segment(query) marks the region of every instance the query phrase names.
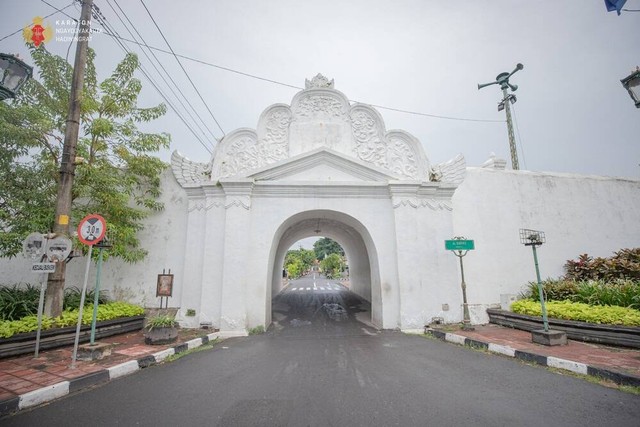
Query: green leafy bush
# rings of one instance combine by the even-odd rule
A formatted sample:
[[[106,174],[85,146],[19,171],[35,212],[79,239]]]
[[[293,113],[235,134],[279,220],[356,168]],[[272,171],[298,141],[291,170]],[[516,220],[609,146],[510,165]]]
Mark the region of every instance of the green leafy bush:
[[[640,309],[640,281],[618,279],[607,282],[600,280],[593,280],[576,282],[572,280],[555,279],[548,279],[543,282],[543,290],[546,300],[553,301],[560,301],[567,300],[595,305],[612,305]],[[539,301],[539,294],[536,282],[530,282],[525,290],[522,294],[522,298]]]
[[[64,310],[71,309],[78,309],[80,305],[81,293],[81,289],[77,287],[72,287],[64,289],[64,297],[63,308]],[[95,296],[95,290],[91,289],[87,289],[85,297],[85,303],[93,303]],[[101,291],[99,295],[99,304],[105,304],[109,302],[109,300],[104,291]]]
[[[634,248],[632,249],[622,249],[614,253],[613,257],[605,258],[598,257],[593,258],[586,254],[581,254],[577,260],[568,260],[565,265],[566,279],[578,281],[591,280],[602,280],[609,281],[618,279],[633,280],[640,280],[640,248]]]
[[[577,292],[572,300],[594,305],[608,305],[640,309],[640,281],[618,279],[610,282],[600,281],[592,281],[580,282],[577,287]]]
[[[37,312],[40,292],[39,287],[29,284],[15,284],[12,286],[0,287],[0,320],[16,320]]]
[[[139,306],[123,302],[113,302],[98,306],[97,321],[109,320],[124,317],[130,317],[144,314],[144,309]],[[8,321],[0,321],[0,338],[7,338],[19,333],[37,331],[37,315],[30,315],[18,320]],[[77,325],[79,309],[72,309],[66,310],[58,317],[54,319],[46,316],[42,317],[42,329],[44,330],[56,327],[64,327]],[[87,305],[84,309],[82,323],[86,325],[91,324],[92,318],[92,306]]]
[[[606,324],[630,326],[640,326],[640,311],[629,308],[614,306],[594,306],[582,303],[567,301],[548,301],[546,305],[548,317],[569,320],[581,321],[599,324]],[[534,316],[541,316],[541,307],[539,302],[528,299],[515,301],[511,306],[511,310],[516,313]]]
[[[28,316],[37,314],[39,299],[40,287],[30,284],[15,284],[11,286],[0,287],[0,320],[17,320]],[[81,289],[75,287],[71,287],[64,290],[64,301],[63,306],[65,310],[78,309],[81,297]],[[94,290],[87,290],[85,298],[87,304],[94,302]],[[105,304],[109,302],[108,298],[104,292],[100,292],[99,304]]]
[[[572,300],[578,292],[578,285],[575,281],[558,279],[548,279],[542,281],[544,295],[546,300]],[[539,301],[539,295],[537,282],[529,282],[526,289],[522,295],[524,298]]]
[[[175,326],[175,318],[172,316],[163,315],[160,315],[149,318],[146,323],[146,327],[151,331],[155,328],[169,328]]]

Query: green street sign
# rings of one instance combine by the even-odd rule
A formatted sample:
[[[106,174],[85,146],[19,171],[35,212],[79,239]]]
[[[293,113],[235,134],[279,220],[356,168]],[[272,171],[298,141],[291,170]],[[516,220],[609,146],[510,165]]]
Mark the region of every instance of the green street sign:
[[[474,240],[445,240],[445,250],[475,250],[474,244]]]

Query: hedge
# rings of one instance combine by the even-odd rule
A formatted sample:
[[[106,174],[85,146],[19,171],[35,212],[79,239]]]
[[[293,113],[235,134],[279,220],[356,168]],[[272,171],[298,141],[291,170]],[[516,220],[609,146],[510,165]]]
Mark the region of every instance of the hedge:
[[[567,301],[547,301],[546,306],[548,317],[568,320],[581,321],[592,323],[631,326],[640,326],[640,310],[629,308],[614,306],[594,306],[582,303]],[[511,310],[516,313],[534,316],[541,316],[541,304],[537,301],[526,299],[514,302],[511,306]]]

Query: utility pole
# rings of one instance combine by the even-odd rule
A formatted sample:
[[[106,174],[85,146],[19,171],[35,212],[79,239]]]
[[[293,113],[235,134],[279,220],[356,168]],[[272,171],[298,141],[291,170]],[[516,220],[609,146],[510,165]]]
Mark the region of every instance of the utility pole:
[[[72,190],[75,171],[75,164],[76,150],[79,132],[82,95],[86,64],[92,12],[93,0],[83,0],[79,26],[77,45],[72,80],[62,156],[60,162],[60,180],[58,186],[54,226],[53,230],[55,234],[69,236],[69,227],[72,199]],[[49,276],[46,292],[45,312],[48,316],[55,317],[60,315],[62,308],[66,268],[66,262],[57,262],[55,272]]]
[[[504,109],[506,112],[508,132],[512,167],[513,170],[519,170],[519,165],[513,128],[510,108],[510,104],[516,103],[517,99],[514,94],[509,94],[507,90],[509,87],[514,92],[518,89],[518,85],[513,85],[509,83],[509,78],[518,71],[523,69],[523,64],[518,63],[515,69],[510,73],[504,72],[499,74],[494,82],[485,84],[478,84],[478,90],[487,86],[495,84],[499,84],[503,93],[503,98],[498,105],[498,111],[502,111]]]

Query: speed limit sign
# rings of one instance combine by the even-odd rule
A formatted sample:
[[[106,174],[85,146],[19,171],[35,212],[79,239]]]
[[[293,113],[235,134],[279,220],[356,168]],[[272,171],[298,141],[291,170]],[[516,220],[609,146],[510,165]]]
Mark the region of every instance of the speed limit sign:
[[[78,238],[84,245],[93,245],[98,243],[104,238],[106,231],[106,222],[104,218],[97,214],[90,214],[81,220],[78,226]]]

